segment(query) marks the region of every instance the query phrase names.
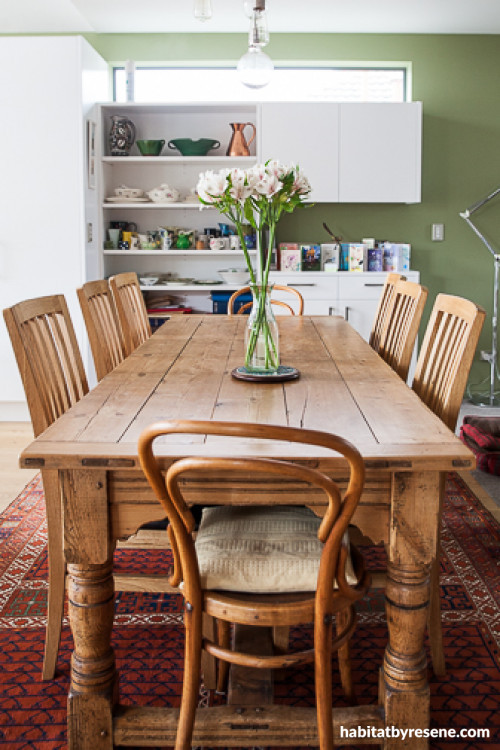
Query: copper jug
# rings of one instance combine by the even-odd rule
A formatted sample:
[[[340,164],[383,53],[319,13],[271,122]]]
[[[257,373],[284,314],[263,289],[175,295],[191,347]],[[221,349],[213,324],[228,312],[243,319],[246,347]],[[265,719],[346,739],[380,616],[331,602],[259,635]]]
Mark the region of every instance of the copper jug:
[[[250,154],[249,146],[255,138],[256,134],[256,129],[254,124],[250,122],[245,123],[229,123],[233,131],[226,155],[231,156],[249,156]],[[248,142],[246,140],[243,131],[246,126],[250,126],[253,130],[253,134]]]

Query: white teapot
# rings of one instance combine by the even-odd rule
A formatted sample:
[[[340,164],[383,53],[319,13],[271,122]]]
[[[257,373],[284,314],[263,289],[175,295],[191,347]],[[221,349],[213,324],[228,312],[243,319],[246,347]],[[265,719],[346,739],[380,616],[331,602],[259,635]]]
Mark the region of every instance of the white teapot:
[[[179,197],[179,191],[165,183],[158,186],[147,192],[148,197],[154,202],[158,203],[162,203],[173,202],[177,201]]]

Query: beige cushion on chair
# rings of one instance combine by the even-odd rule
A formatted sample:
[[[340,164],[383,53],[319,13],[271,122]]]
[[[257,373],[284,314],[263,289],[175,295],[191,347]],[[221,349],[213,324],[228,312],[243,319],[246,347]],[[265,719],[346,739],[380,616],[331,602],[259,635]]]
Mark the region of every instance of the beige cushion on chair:
[[[199,565],[202,587],[208,589],[260,593],[275,593],[309,591],[316,591],[318,568],[323,546],[316,536],[321,520],[308,508],[289,506],[241,507],[235,506],[205,507],[195,544]],[[346,566],[347,581],[353,584],[357,582],[350,564]]]

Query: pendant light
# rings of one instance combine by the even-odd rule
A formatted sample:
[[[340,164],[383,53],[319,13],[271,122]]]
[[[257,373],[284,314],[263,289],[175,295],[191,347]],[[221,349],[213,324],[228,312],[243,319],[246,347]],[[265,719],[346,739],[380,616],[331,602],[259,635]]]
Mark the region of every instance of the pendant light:
[[[241,82],[245,85],[251,88],[261,88],[265,86],[270,82],[274,70],[274,66],[270,57],[262,51],[261,46],[250,46],[246,54],[242,56],[238,63],[237,68]]]

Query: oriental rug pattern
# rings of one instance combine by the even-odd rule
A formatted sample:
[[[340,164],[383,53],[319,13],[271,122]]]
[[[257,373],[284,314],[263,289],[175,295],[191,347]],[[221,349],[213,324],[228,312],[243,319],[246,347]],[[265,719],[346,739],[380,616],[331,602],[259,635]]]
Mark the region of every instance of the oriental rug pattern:
[[[490,739],[430,740],[432,750],[500,750],[500,528],[458,475],[452,474],[448,480],[442,532],[442,597],[445,649],[449,674],[437,680],[429,669],[433,728],[489,728]],[[66,746],[66,703],[72,642],[69,627],[65,619],[56,680],[43,683],[40,678],[43,651],[47,588],[47,565],[44,499],[40,478],[36,477],[0,517],[0,746],[10,750],[63,750]],[[178,705],[182,680],[182,658],[183,642],[180,597],[167,595],[122,593],[116,596],[116,615],[113,642],[120,671],[120,702],[147,705]],[[374,591],[360,609],[359,624],[352,643],[354,679],[360,703],[376,701],[378,672],[387,638],[382,593]],[[286,679],[276,683],[276,701],[299,706],[314,705],[313,677],[311,668],[288,669]],[[125,550],[116,553],[116,569],[155,572],[168,565],[168,552]],[[376,547],[365,551],[373,569],[384,565],[383,552]],[[292,632],[293,646],[300,647],[312,636],[306,627]],[[335,702],[344,704],[335,671]],[[200,700],[208,700],[202,689]]]

